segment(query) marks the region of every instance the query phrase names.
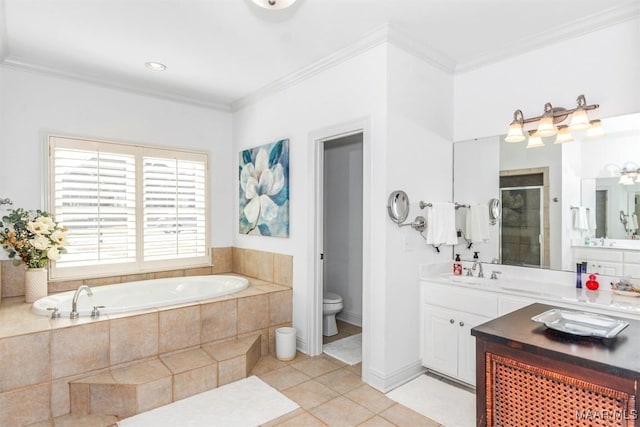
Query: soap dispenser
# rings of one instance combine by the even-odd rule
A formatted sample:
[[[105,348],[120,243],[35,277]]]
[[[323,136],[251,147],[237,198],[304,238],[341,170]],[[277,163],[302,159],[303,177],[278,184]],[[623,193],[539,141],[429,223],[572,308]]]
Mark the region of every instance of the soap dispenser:
[[[455,260],[453,266],[453,274],[457,276],[463,275],[462,274],[462,266],[460,256],[460,254],[456,254]]]

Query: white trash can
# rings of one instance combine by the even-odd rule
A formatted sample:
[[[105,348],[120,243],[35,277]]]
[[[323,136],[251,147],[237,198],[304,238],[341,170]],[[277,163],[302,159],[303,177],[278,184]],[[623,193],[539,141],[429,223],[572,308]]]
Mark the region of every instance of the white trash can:
[[[276,329],[276,356],[278,360],[285,361],[289,361],[294,359],[296,354],[296,329],[292,327],[282,327]]]

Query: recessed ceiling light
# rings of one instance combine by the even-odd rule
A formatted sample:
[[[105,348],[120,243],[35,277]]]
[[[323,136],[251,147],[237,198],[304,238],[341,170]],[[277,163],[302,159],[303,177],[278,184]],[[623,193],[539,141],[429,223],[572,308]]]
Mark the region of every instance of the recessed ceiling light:
[[[266,9],[283,9],[288,7],[292,5],[296,0],[253,0],[254,3]]]
[[[150,62],[146,62],[145,65],[148,69],[155,71],[162,71],[166,70],[167,66],[161,63],[157,62],[149,61]]]

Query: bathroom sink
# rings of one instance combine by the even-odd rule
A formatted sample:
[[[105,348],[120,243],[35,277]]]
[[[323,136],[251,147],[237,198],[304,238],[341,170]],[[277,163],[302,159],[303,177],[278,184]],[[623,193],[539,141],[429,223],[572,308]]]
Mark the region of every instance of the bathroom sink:
[[[459,283],[469,284],[474,285],[485,285],[490,284],[496,280],[492,280],[485,278],[480,278],[473,276],[462,276],[450,275],[446,275],[442,277],[452,282]]]

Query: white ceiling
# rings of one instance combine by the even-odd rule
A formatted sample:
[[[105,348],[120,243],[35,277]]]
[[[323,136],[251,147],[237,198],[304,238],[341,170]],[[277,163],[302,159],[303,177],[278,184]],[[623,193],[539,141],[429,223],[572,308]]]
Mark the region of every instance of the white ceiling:
[[[313,65],[339,51],[346,51],[369,37],[393,31],[395,40],[401,39],[449,72],[462,72],[498,59],[617,23],[640,14],[640,1],[631,0],[300,0],[290,9],[275,11],[261,9],[248,0],[0,0],[0,61],[9,66],[37,69],[137,91],[227,109],[278,81]],[[148,71],[143,65],[146,61],[160,61],[169,67],[165,72]]]

